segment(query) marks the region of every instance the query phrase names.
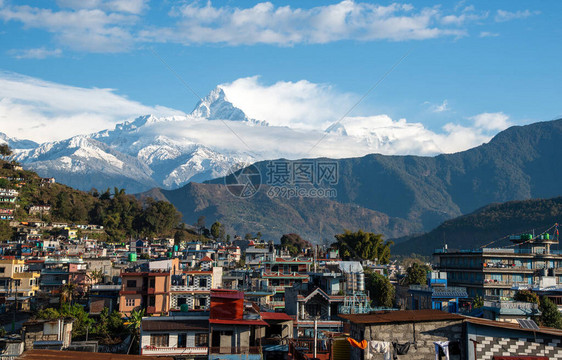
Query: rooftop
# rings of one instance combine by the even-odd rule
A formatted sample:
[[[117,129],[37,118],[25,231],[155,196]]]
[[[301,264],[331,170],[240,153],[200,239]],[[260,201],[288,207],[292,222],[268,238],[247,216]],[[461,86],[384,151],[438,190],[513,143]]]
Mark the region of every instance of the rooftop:
[[[61,360],[131,360],[161,360],[174,359],[171,357],[164,357],[158,356],[158,357],[135,355],[128,355],[108,353],[94,353],[74,351],[43,350],[42,350],[27,350],[16,359],[27,360],[42,360],[46,359]]]
[[[438,310],[404,310],[400,311],[380,311],[367,314],[339,314],[340,317],[356,324],[383,324],[392,323],[415,322],[440,321],[453,320],[461,320],[465,319],[463,316],[449,313]]]

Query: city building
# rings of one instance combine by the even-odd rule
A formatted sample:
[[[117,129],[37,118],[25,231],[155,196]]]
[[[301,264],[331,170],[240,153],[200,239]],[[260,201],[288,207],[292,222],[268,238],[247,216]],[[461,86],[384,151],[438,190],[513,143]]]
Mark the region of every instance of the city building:
[[[473,298],[477,296],[487,297],[492,296],[499,298],[511,298],[516,291],[511,288],[515,285],[530,285],[538,283],[541,277],[548,275],[555,276],[559,285],[562,277],[562,255],[555,251],[551,250],[551,246],[559,242],[547,234],[537,236],[526,234],[518,236],[513,236],[509,239],[514,243],[511,247],[497,248],[483,248],[475,250],[469,250],[451,251],[446,248],[437,250],[434,254],[434,262],[439,270],[447,272],[448,285],[454,286],[465,287],[469,297]]]

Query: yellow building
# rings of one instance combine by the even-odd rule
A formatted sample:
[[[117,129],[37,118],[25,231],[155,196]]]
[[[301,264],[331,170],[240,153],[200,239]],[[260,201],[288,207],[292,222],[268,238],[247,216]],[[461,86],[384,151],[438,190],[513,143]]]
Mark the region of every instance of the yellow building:
[[[0,295],[9,296],[14,296],[17,288],[17,296],[22,297],[33,297],[39,289],[39,282],[40,272],[30,272],[24,260],[10,259],[0,259]]]

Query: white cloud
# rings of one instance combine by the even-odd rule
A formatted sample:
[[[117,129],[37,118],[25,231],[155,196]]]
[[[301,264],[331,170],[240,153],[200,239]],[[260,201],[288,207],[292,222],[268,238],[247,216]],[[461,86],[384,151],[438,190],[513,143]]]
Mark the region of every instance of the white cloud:
[[[471,118],[474,122],[475,127],[484,129],[490,131],[500,131],[505,129],[512,125],[508,120],[510,116],[508,116],[502,112],[490,113],[486,113],[488,112],[476,115]]]
[[[432,105],[431,107],[431,111],[437,113],[446,112],[444,111],[449,111],[450,109],[448,106],[448,101],[445,99],[441,104],[437,105]]]
[[[277,7],[269,2],[259,3],[250,8],[227,7],[214,7],[209,1],[205,5],[195,2],[178,7],[171,14],[179,19],[173,27],[144,30],[139,33],[145,41],[175,42],[185,44],[212,43],[225,43],[230,45],[251,44],[265,44],[288,45],[303,43],[317,44],[350,39],[363,41],[386,40],[396,41],[429,39],[445,36],[463,36],[467,31],[457,26],[470,20],[472,15],[464,15],[453,21],[441,21],[445,18],[438,7],[424,8],[416,11],[411,5],[394,3],[387,6],[344,0],[339,3],[307,9],[284,6]],[[452,26],[440,26],[445,23]]]
[[[150,107],[118,95],[111,89],[91,89],[68,86],[10,73],[0,73],[0,129],[11,137],[26,138],[40,142],[64,139],[79,134],[86,134],[112,128],[118,123],[150,113],[160,116],[175,116],[170,121],[152,122],[137,130],[152,137],[162,135],[180,144],[200,144],[229,153],[247,153],[248,149],[262,159],[283,157],[292,158],[324,156],[340,158],[365,155],[371,153],[429,155],[461,151],[488,141],[497,131],[509,126],[508,117],[502,113],[483,113],[472,117],[472,127],[453,123],[446,124],[440,131],[429,130],[422,123],[410,122],[405,119],[394,120],[386,114],[347,117],[341,122],[346,134],[336,132],[325,134],[326,124],[335,122],[358,96],[351,94],[340,94],[327,85],[315,84],[304,80],[293,82],[279,82],[269,86],[259,83],[257,77],[243,78],[223,86],[228,98],[236,105],[255,117],[269,122],[271,126],[254,126],[238,121],[228,121],[226,127],[221,121],[201,119],[190,115],[181,117],[181,112],[163,107]]]
[[[61,7],[64,7],[74,9],[94,9],[96,8],[105,10],[122,12],[134,14],[141,14],[148,6],[148,0],[57,0],[57,4]]]
[[[4,6],[0,5],[0,19],[7,21],[19,21],[27,28],[35,28],[44,30],[54,34],[55,38],[58,42],[76,50],[91,52],[123,52],[131,49],[133,44],[133,37],[130,30],[131,26],[138,21],[138,16],[125,12],[108,12],[95,8],[84,8],[56,11],[50,9],[38,8],[27,6]]]
[[[481,31],[483,32],[480,32],[479,37],[483,38],[486,37],[498,37],[499,35],[499,33],[489,32],[485,31]]]
[[[24,49],[13,49],[8,51],[8,54],[18,59],[44,59],[50,57],[59,57],[63,54],[61,49],[55,49],[51,50],[41,47],[42,48]]]
[[[286,126],[299,129],[324,129],[337,120],[353,105],[356,96],[335,91],[331,86],[323,84],[317,84],[304,80],[295,82],[281,81],[269,86],[260,83],[258,76],[242,78],[231,83],[219,85],[224,89],[227,99],[244,111],[249,117],[260,120],[266,120],[269,124],[277,126]]]
[[[141,104],[116,94],[113,89],[82,88],[63,85],[10,73],[0,72],[0,127],[1,131],[18,138],[27,138],[39,142],[64,139],[74,135],[88,133],[113,127],[117,123],[144,114],[152,113],[163,115],[180,114],[181,112],[161,106],[152,107]]]
[[[508,11],[499,9],[496,14],[495,19],[495,21],[500,22],[510,21],[510,20],[527,18],[531,16],[540,14],[540,11],[531,11],[527,9],[525,10],[521,10],[513,12]]]

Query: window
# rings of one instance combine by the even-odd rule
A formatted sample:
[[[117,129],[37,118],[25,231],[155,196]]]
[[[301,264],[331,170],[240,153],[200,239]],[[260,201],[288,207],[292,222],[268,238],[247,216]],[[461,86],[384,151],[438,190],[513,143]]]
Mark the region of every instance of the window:
[[[207,286],[207,279],[205,278],[200,278],[199,281],[199,287],[204,288],[208,287]]]
[[[187,334],[185,333],[181,333],[183,334],[178,334],[178,338],[177,347],[179,348],[183,348],[187,347]]]
[[[135,306],[135,299],[133,298],[126,298],[126,301],[125,302],[127,307]]]
[[[21,280],[14,280],[14,286],[17,287],[21,286]]]
[[[208,346],[208,333],[199,333],[195,335],[195,346],[198,347],[204,347]]]
[[[136,288],[137,286],[137,281],[135,280],[127,280],[127,288]]]
[[[155,296],[150,296],[149,298],[149,302],[148,306],[155,306]]]
[[[160,347],[168,347],[169,345],[169,334],[152,334],[150,338],[150,344],[151,346]]]
[[[5,267],[0,267],[0,273],[5,273]]]

